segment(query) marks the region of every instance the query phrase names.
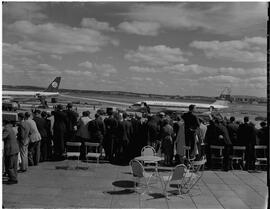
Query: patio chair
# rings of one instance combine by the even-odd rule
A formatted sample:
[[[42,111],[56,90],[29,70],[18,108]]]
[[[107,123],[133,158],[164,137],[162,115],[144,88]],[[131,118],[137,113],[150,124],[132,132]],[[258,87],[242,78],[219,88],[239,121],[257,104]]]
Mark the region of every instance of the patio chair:
[[[223,166],[224,160],[223,152],[224,148],[224,146],[212,145],[210,145],[211,154],[211,158],[212,162],[214,160]]]
[[[245,165],[245,155],[246,147],[244,146],[233,146],[232,154],[230,157],[229,155],[230,163],[232,170],[234,170],[233,164],[235,163],[235,164],[240,166],[240,167],[242,171]]]
[[[164,186],[163,189],[164,196],[168,199],[167,190],[167,188],[170,182],[177,182],[178,193],[179,195],[182,194],[182,189],[184,185],[185,181],[185,176],[187,172],[187,167],[183,164],[179,164],[181,165],[178,165],[174,168],[169,176],[161,176],[161,178],[163,181]]]
[[[82,142],[66,142],[66,159],[68,160],[69,157],[76,157],[77,159],[77,168],[79,164],[80,151],[81,143]],[[69,148],[74,148],[70,151],[69,152]],[[69,164],[67,160],[68,166],[69,168]],[[78,151],[73,151],[76,150]]]
[[[254,146],[255,154],[256,161],[255,162],[255,166],[265,166],[266,168],[267,164],[267,146],[265,145],[256,145]]]
[[[185,176],[184,188],[186,189],[185,193],[189,193],[192,188],[199,185],[198,184],[198,183],[202,177],[204,172],[204,168],[206,161],[206,159],[204,158],[201,160],[197,161],[193,161],[191,162],[191,166],[190,170],[188,170]],[[201,191],[200,187],[198,187],[200,191]]]
[[[131,167],[132,173],[134,180],[134,189],[136,192],[137,186],[137,185],[141,185],[145,187],[146,187],[148,193],[150,192],[149,187],[149,183],[151,179],[151,178],[155,176],[155,173],[151,173],[145,172],[143,165],[137,160],[134,159],[130,161],[130,165]],[[144,179],[145,183],[146,184],[142,184],[141,182],[141,179]],[[141,193],[142,194],[146,193],[145,192]]]
[[[86,156],[86,160],[88,164],[88,159],[91,158],[96,158],[97,164],[99,164],[99,160],[102,155],[101,144],[99,143],[85,142]],[[93,152],[94,151],[96,152]]]
[[[156,151],[155,151],[154,147],[147,145],[148,146],[144,146],[141,151],[141,156],[154,156],[156,155]],[[156,162],[146,162],[148,163],[143,162],[143,165],[150,164],[154,164],[157,168],[158,163]]]

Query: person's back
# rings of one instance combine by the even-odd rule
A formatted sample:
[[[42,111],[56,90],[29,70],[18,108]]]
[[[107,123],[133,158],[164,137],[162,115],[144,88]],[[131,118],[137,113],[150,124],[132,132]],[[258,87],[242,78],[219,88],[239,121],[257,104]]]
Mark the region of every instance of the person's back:
[[[46,138],[48,137],[47,128],[48,125],[46,120],[44,118],[38,117],[34,117],[33,119],[35,122],[38,130],[41,136],[41,138]]]
[[[239,145],[241,145],[256,144],[256,132],[254,127],[248,123],[244,123],[239,125],[238,133]]]
[[[4,155],[7,156],[13,155],[19,153],[19,148],[15,132],[14,131],[11,124],[7,124],[3,129],[3,135],[2,135],[4,143]]]
[[[223,123],[224,122],[220,122],[217,126],[218,130],[218,134],[221,135],[222,135],[222,140],[219,142],[223,145],[232,145],[229,135],[228,131],[226,127]]]
[[[91,120],[88,116],[83,116],[79,119],[78,124],[78,129],[76,135],[81,138],[84,139],[90,140],[88,139],[90,139],[90,135],[88,129],[88,125]]]
[[[101,118],[97,113],[95,116],[95,119],[89,122],[88,127],[88,128],[90,135],[90,140],[93,142],[97,142],[101,143],[103,140],[105,132],[105,127],[104,123]]]
[[[231,138],[232,145],[237,145],[238,143],[237,133],[238,131],[238,126],[235,122],[235,119],[236,118],[232,117],[231,116],[230,121],[227,126],[227,129],[229,134],[230,140]]]
[[[258,131],[257,133],[258,137],[258,145],[267,145],[268,143],[269,136],[268,133],[268,129],[265,122],[262,122],[260,123],[261,127]]]
[[[36,124],[35,121],[30,118],[29,118],[25,120],[27,124],[28,123],[30,127],[30,141],[33,142],[40,141],[41,139],[41,137]]]
[[[205,138],[205,142],[209,145],[218,145],[218,135],[217,128],[214,122],[215,121],[210,120],[210,124],[207,127]]]

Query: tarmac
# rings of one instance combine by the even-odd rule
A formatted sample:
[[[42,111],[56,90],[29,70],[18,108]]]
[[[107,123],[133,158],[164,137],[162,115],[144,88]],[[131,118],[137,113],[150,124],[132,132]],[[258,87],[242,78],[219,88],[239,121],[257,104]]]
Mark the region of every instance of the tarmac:
[[[155,208],[208,209],[262,209],[266,208],[267,198],[267,173],[263,171],[250,173],[246,171],[236,170],[225,172],[217,170],[213,171],[206,170],[197,186],[192,189],[189,194],[175,195],[176,187],[168,187],[169,195],[169,199],[165,198],[159,182],[153,181],[150,188],[150,193],[142,194],[145,189],[141,188],[134,191],[134,184],[132,174],[129,166],[125,166],[113,165],[109,163],[102,163],[97,164],[94,162],[89,163],[79,162],[79,166],[76,168],[77,163],[76,160],[66,160],[58,162],[42,162],[38,166],[30,167],[27,172],[18,174],[19,183],[12,185],[3,184],[3,206],[6,208],[107,208]],[[168,175],[169,173],[162,172],[162,175]]]

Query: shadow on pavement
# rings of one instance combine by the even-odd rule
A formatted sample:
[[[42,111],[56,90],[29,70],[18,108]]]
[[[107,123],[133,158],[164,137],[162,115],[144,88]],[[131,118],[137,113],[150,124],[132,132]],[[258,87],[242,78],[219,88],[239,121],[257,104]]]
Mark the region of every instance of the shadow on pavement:
[[[112,183],[114,186],[124,188],[134,188],[134,183],[136,183],[136,187],[137,185],[137,183],[136,182],[127,180],[121,180],[123,181],[119,180],[121,181],[116,181]]]
[[[130,189],[123,189],[125,190],[111,191],[102,192],[104,193],[112,195],[124,195],[131,194],[135,193],[135,191]]]

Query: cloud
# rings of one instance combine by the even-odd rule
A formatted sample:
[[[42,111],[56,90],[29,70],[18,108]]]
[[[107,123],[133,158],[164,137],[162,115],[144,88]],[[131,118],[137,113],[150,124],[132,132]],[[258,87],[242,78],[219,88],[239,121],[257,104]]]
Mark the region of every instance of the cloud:
[[[6,2],[2,4],[3,17],[6,21],[6,19],[17,20],[39,21],[46,19],[47,19],[47,17],[42,11],[45,4],[40,2],[39,3],[27,2]]]
[[[30,22],[26,21],[18,21],[14,23],[9,25],[8,28],[9,32],[16,34],[24,40],[19,42],[19,45],[25,48],[36,51],[59,55],[72,53],[79,52],[86,52],[91,53],[99,51],[101,47],[109,44],[116,45],[118,44],[117,40],[114,40],[107,36],[102,35],[99,31],[94,30],[85,28],[77,28],[59,24],[55,24],[51,23],[34,25]]]
[[[142,62],[146,63],[152,66],[162,66],[175,63],[187,62],[188,60],[182,56],[185,54],[182,52],[180,48],[171,48],[164,45],[158,45],[156,46],[139,46],[137,50],[135,51],[132,50],[125,54],[125,59],[135,62],[139,63]]]
[[[86,71],[74,70],[67,70],[69,69],[63,71],[63,72],[69,75],[79,77],[86,77],[84,76],[89,77],[93,79],[96,78],[96,74],[90,71]]]
[[[144,67],[134,66],[130,66],[129,69],[130,71],[144,73],[153,73],[160,72],[154,68]]]
[[[3,52],[3,56],[10,56],[14,57],[19,56],[27,56],[36,55],[39,53],[32,50],[26,49],[17,44],[3,43],[2,48]]]
[[[113,65],[109,64],[94,64],[94,67],[99,74],[103,76],[108,77],[112,74],[116,74],[118,72],[116,68]]]
[[[53,54],[49,56],[52,58],[58,60],[62,60],[62,56]]]
[[[110,31],[114,31],[116,30],[112,27],[110,27],[109,23],[105,22],[98,21],[94,18],[83,18],[81,22],[81,26],[84,27],[93,29],[97,30]]]
[[[165,28],[194,30],[195,29],[202,29],[205,31],[217,34],[224,34],[233,36],[238,35],[248,34],[261,32],[266,33],[266,28],[265,23],[267,19],[267,3],[248,3],[244,2],[222,3],[193,3],[170,3],[166,4],[162,3],[158,4],[145,3],[139,4],[135,4],[130,7],[130,11],[126,15],[130,20],[139,21],[147,21],[160,23],[161,26]]]
[[[84,67],[90,69],[94,66],[93,65],[91,62],[87,61],[85,62],[79,63],[79,65],[77,66]]]
[[[227,59],[231,61],[242,62],[266,62],[266,44],[267,46],[266,38],[260,37],[255,37],[251,38],[245,38],[241,40],[223,41],[224,42],[218,41],[194,41],[189,45],[194,48],[203,50],[205,54],[208,58],[219,58],[219,59],[223,58]]]
[[[160,28],[160,24],[155,22],[144,22],[134,21],[132,22],[123,22],[118,25],[118,27],[120,30],[121,31],[132,34],[150,36],[154,36],[158,35],[158,32]]]

